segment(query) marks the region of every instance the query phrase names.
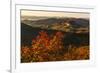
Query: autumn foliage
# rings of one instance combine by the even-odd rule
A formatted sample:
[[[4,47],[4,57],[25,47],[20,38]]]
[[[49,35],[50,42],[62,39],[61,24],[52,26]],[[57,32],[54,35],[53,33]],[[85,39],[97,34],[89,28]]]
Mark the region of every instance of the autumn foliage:
[[[76,60],[85,59],[89,59],[89,48],[88,46],[82,47],[77,47],[70,45],[67,46],[69,47],[64,46],[63,43],[64,34],[61,32],[59,32],[59,31],[53,34],[51,34],[51,35],[44,31],[40,31],[38,36],[35,37],[37,38],[33,38],[31,45],[32,46],[22,46],[21,49],[21,60],[22,64],[24,62],[39,62],[52,61],[56,61],[71,60]]]

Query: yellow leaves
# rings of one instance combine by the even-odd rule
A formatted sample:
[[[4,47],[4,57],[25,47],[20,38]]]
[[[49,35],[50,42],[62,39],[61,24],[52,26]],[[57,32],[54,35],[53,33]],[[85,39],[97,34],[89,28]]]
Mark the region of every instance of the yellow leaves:
[[[73,48],[68,50],[68,54],[67,52],[64,56],[65,61],[66,60],[78,60],[89,59],[89,46],[82,46],[84,47]]]
[[[48,34],[48,33],[44,31],[40,31],[37,37],[32,40],[32,45],[30,46],[22,46],[21,49],[21,62],[36,62],[51,61],[57,61],[72,60],[78,60],[89,59],[89,46],[85,46],[77,47],[74,45],[72,47],[72,44],[64,46],[63,44],[65,43],[63,42],[64,34],[61,32],[57,32],[54,34]]]
[[[55,35],[50,34],[52,35],[50,35],[46,34],[48,33],[44,31],[40,31],[38,37],[37,35],[36,39],[33,40],[32,45],[33,50],[34,49],[39,48],[43,50],[43,49],[46,50],[57,50],[61,48],[62,45],[63,47],[62,42],[63,37],[61,36],[65,36],[61,33],[63,32],[56,32]]]

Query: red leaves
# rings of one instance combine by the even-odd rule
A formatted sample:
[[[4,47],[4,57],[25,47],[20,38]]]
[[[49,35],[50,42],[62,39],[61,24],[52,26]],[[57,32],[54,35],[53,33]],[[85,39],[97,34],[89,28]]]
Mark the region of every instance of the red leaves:
[[[42,31],[40,31],[38,37],[37,35],[36,39],[33,39],[32,42],[32,47],[33,49],[38,48],[45,48],[49,45],[49,41],[50,39],[46,32]]]
[[[63,36],[62,32],[56,32],[55,35],[53,35],[49,36],[45,31],[40,31],[38,37],[37,35],[36,40],[35,38],[32,42],[32,48],[34,49],[39,48],[43,50],[43,49],[54,50],[62,48],[60,47],[63,46],[62,44],[62,40],[64,35]]]
[[[29,49],[26,45],[25,47],[22,47],[21,50],[21,61],[24,62],[22,61],[27,62],[31,61],[31,52],[30,47]]]
[[[57,32],[55,36],[59,37],[59,39],[65,37],[62,35],[65,35],[61,32]]]
[[[24,62],[40,62],[53,61],[72,60],[77,60],[82,59],[80,60],[85,59],[89,59],[89,49],[88,45],[87,47],[78,47],[78,48],[74,46],[73,47],[70,43],[69,48],[68,45],[64,46],[63,45],[63,41],[62,41],[64,37],[64,34],[61,32],[57,32],[53,34],[48,34],[48,33],[44,31],[40,31],[37,37],[32,40],[32,45],[28,47],[26,46],[23,47],[22,45],[21,50],[21,60],[22,64]]]
[[[48,33],[44,31],[40,31],[38,36],[32,40],[32,45],[30,49],[27,47],[22,47],[21,54],[22,52],[22,58],[25,59],[25,62],[27,58],[25,57],[26,56],[30,55],[29,56],[31,57],[27,57],[30,58],[33,62],[36,61],[46,61],[54,59],[52,57],[52,53],[54,52],[58,52],[56,51],[60,52],[58,51],[63,48],[63,47],[62,43],[63,45],[62,41],[64,34],[63,36],[62,32],[56,32],[54,35],[50,34],[52,35],[48,35]]]

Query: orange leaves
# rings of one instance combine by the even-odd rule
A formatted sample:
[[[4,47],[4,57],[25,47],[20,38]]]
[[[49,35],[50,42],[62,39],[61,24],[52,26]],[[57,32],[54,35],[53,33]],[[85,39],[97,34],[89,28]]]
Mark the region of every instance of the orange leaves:
[[[55,57],[58,51],[59,52],[62,48],[63,50],[63,45],[62,41],[64,34],[63,36],[62,32],[56,32],[54,35],[50,34],[52,35],[48,35],[48,33],[44,31],[40,31],[38,36],[32,40],[32,44],[31,48],[26,47],[22,47],[21,50],[22,55],[21,53],[22,61],[22,62],[26,62],[27,59],[30,59],[30,61],[35,62],[39,61],[43,61],[56,60],[56,57],[55,59],[51,57],[55,56],[53,57]]]
[[[76,60],[89,59],[89,46],[85,46],[77,47],[74,45],[72,47],[72,44],[64,46],[63,44],[65,43],[63,42],[64,34],[62,32],[58,32],[49,34],[48,33],[44,31],[40,31],[38,35],[32,40],[32,45],[30,46],[22,46],[21,49],[21,60],[22,64],[24,62],[40,62],[53,61],[57,61],[72,60]]]
[[[57,32],[55,36],[59,38],[60,39],[64,37],[63,35],[65,35],[61,32]]]
[[[24,54],[26,54],[30,52],[29,48],[26,46],[24,47],[22,47],[21,50]]]
[[[49,45],[49,39],[50,39],[46,32],[42,31],[38,33],[40,34],[35,38],[37,39],[33,39],[32,42],[32,47],[33,49],[40,48],[47,48],[45,47]]]
[[[84,47],[77,48],[77,51],[76,49],[75,54],[78,54],[76,55],[77,57],[75,58],[79,59],[83,59],[81,58],[88,59],[89,59],[89,47],[88,46],[84,46]]]
[[[74,47],[70,49],[68,49],[68,53],[65,54],[64,57],[65,60],[78,60],[89,59],[89,46],[82,46],[84,47],[80,47],[76,48]]]
[[[54,35],[49,36],[45,31],[40,31],[38,37],[37,35],[36,40],[35,38],[32,42],[32,48],[34,49],[38,48],[42,49],[55,50],[61,48],[62,45],[63,47],[62,42],[62,41],[64,34],[63,36],[62,32],[56,32],[56,34]]]
[[[31,61],[31,52],[30,47],[29,49],[26,45],[24,48],[24,45],[21,49],[21,62],[27,62]]]

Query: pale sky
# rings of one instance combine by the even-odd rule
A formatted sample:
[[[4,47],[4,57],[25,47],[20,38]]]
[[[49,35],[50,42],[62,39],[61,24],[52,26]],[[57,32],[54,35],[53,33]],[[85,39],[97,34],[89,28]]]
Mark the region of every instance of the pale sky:
[[[90,14],[89,16],[89,13],[78,13],[74,12],[76,13],[72,12],[57,12],[43,11],[39,11],[25,10],[21,10],[21,16],[31,16],[44,17],[71,17],[75,18],[73,17],[78,18],[89,18]]]

